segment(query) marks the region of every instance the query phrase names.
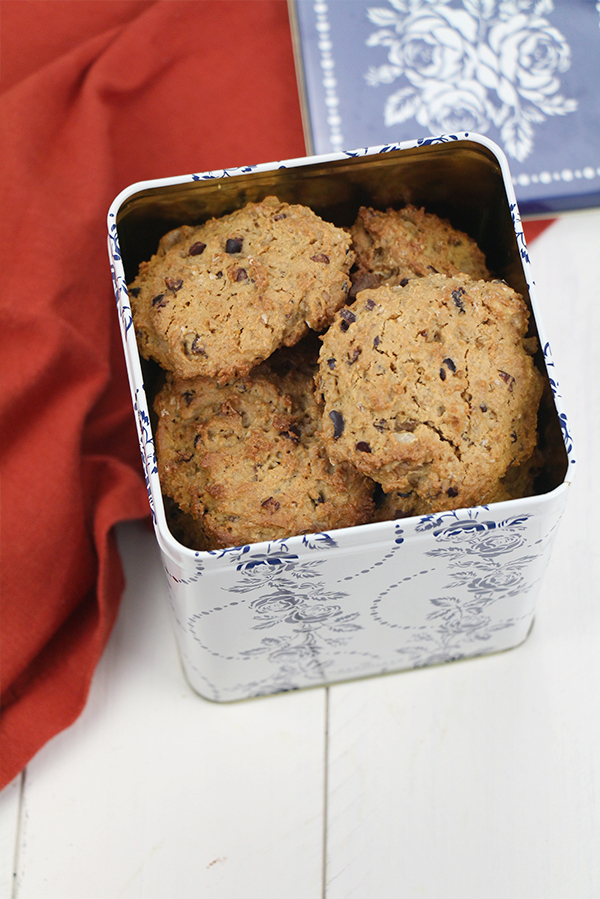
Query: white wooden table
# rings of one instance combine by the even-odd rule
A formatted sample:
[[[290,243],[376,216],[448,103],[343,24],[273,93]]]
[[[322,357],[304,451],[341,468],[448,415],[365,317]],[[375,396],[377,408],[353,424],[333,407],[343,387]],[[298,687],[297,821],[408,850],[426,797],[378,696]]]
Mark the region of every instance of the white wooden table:
[[[120,542],[128,583],[117,625],[96,675],[87,708],[75,725],[52,740],[0,796],[0,896],[4,899],[319,899],[598,899],[600,893],[600,480],[596,460],[600,434],[600,210],[564,217],[533,243],[531,251],[544,321],[549,334],[576,445],[577,474],[542,591],[533,631],[524,645],[507,653],[405,673],[222,706],[206,702],[192,692],[182,676],[168,614],[165,581],[154,536],[142,524],[120,528]]]

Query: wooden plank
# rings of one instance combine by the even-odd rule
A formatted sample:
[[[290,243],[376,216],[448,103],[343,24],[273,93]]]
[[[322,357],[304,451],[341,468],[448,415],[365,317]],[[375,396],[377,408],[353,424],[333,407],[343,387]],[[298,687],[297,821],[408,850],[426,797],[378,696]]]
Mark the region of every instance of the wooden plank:
[[[600,580],[598,562],[600,480],[595,473],[597,448],[600,444],[600,392],[595,372],[600,330],[600,211],[561,219],[530,247],[543,318],[551,338],[565,404],[576,439],[577,473],[546,576],[532,634],[522,646],[503,654],[336,687],[330,690],[328,792],[327,899],[422,897],[429,899],[507,899],[592,897],[600,896]]]
[[[578,895],[591,898],[600,894],[600,843],[598,777],[599,703],[580,689],[581,680],[589,676],[590,650],[556,665],[557,642],[540,625],[525,646],[501,656],[449,665],[442,675],[439,669],[411,673],[331,691],[328,841],[328,899],[372,894],[382,899],[399,895],[475,899],[484,893],[488,898]]]
[[[29,765],[24,799],[25,823],[21,837],[18,899],[63,899],[68,896],[156,899],[216,895],[221,899],[322,896],[323,820],[326,691],[321,689],[225,705],[207,703],[190,690],[180,668],[166,602],[166,583],[153,535],[139,525],[120,529],[128,586],[114,634],[97,673],[86,712],[70,730],[54,739]]]

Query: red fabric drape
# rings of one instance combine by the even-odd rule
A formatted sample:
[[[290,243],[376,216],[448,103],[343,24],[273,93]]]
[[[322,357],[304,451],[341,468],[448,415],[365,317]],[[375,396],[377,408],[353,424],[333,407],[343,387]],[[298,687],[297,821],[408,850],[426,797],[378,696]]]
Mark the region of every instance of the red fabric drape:
[[[0,728],[1,786],[9,782],[48,739],[72,723],[84,707],[93,672],[115,621],[123,580],[112,529],[117,522],[147,516],[148,510],[121,348],[106,251],[105,223],[108,206],[119,191],[133,181],[300,156],[304,146],[286,3],[282,0],[3,0],[0,4],[0,145],[1,363],[0,425],[2,481],[1,634],[2,716]]]
[[[112,529],[117,521],[147,516],[148,507],[119,337],[106,248],[106,212],[119,190],[138,180],[304,155],[304,145],[285,0],[167,0],[160,2],[105,0],[7,0],[1,3],[0,97],[1,321],[2,606],[1,613],[2,712],[0,754],[2,786],[12,779],[48,739],[74,721],[84,705],[93,672],[113,626],[123,585]]]

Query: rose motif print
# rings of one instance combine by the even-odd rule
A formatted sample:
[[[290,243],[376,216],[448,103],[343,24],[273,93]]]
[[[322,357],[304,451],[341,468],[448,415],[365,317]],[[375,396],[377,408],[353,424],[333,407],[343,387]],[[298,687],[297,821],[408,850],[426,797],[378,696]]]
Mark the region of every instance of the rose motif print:
[[[272,595],[263,596],[251,603],[251,608],[261,617],[266,616],[270,618],[282,616],[285,620],[293,612],[300,601],[300,599],[292,594],[280,593]]]
[[[496,55],[498,71],[505,82],[503,90],[515,106],[519,98],[512,92],[516,90],[522,97],[543,108],[548,98],[558,93],[560,84],[557,74],[565,72],[570,66],[570,50],[561,33],[544,19],[521,14],[505,21],[499,21],[491,27],[488,35],[489,49]],[[496,79],[492,77],[492,84],[496,88]],[[490,57],[490,61],[494,67],[496,61]]]
[[[454,84],[444,84],[436,83],[425,85],[421,95],[422,103],[414,116],[419,124],[433,131],[449,133],[464,131],[476,131],[483,133],[488,130],[489,124],[486,107],[486,91],[477,81],[464,79]]]
[[[402,29],[396,28],[398,37],[390,42],[389,60],[400,71],[405,73],[408,81],[416,87],[423,87],[436,81],[440,83],[455,82],[474,75],[477,68],[477,57],[475,48],[476,34],[476,23],[464,10],[456,10],[438,3],[427,8],[418,8],[405,19]],[[374,19],[375,10],[370,12]]]
[[[524,589],[525,585],[523,570],[532,559],[529,557],[507,563],[503,561],[494,562],[490,560],[476,563],[470,567],[452,573],[452,582],[454,587],[465,585],[468,591],[482,597],[488,594],[501,593],[508,595],[517,594]]]
[[[369,8],[367,17],[379,28],[366,40],[369,47],[387,47],[387,62],[377,67],[371,67],[364,77],[371,86],[390,84],[400,78],[406,83],[387,98],[384,109],[384,123],[390,127],[412,118],[431,133],[465,131],[487,132],[491,126],[498,128],[507,154],[521,162],[532,152],[534,145],[534,127],[550,116],[567,114],[576,110],[578,101],[561,96],[560,77],[571,65],[571,53],[564,36],[547,18],[555,6],[551,0],[463,0],[459,4],[453,0],[387,0],[391,8]]]
[[[306,629],[313,630],[328,621],[333,628],[353,629],[356,615],[343,614],[342,605],[336,604],[346,596],[342,593],[293,593],[286,590],[279,590],[274,593],[261,596],[250,603],[250,607],[258,624],[254,625],[255,629],[271,627],[283,622],[300,626],[302,630]],[[337,601],[333,605],[332,600]]]

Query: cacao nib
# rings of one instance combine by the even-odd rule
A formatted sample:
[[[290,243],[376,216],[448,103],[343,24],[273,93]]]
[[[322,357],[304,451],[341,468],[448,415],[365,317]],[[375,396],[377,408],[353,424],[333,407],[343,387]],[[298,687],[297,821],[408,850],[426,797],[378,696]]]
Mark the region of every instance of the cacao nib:
[[[334,439],[338,439],[342,434],[344,430],[345,423],[343,417],[340,412],[334,410],[328,414],[334,426]]]
[[[153,307],[164,308],[168,304],[168,300],[164,294],[159,294],[152,299],[151,303]]]
[[[466,292],[463,287],[459,287],[452,291],[451,295],[454,303],[459,310],[459,313],[465,313],[464,305],[462,299]]]
[[[334,357],[327,359],[327,363],[330,370],[334,369],[336,365],[336,359]]]
[[[272,513],[278,511],[280,507],[280,503],[275,500],[272,495],[265,500],[261,503],[261,507]]]
[[[409,279],[405,277],[400,280],[399,284],[403,287],[407,286],[409,282]]]
[[[340,315],[342,319],[350,324],[356,321],[356,316],[350,309],[344,308],[340,311]]]
[[[225,246],[225,252],[229,254],[235,254],[241,252],[243,245],[243,238],[236,237],[227,239]]]
[[[370,453],[372,452],[370,445],[365,441],[360,441],[356,443],[356,449],[361,452]]]
[[[248,276],[247,271],[243,268],[238,268],[235,274],[234,280],[237,282],[248,280]]]
[[[451,372],[455,373],[456,371],[456,367],[452,359],[446,357],[443,361],[444,364],[448,367]]]
[[[354,364],[361,354],[363,350],[359,347],[355,347],[352,352],[347,354],[348,356],[348,365]]]
[[[164,279],[167,287],[171,292],[176,292],[182,288],[183,284],[183,279],[175,279],[168,277]]]
[[[330,260],[327,255],[323,253],[319,253],[310,257],[312,261],[319,262],[326,264],[330,264]]]
[[[205,348],[202,344],[199,336],[197,334],[190,347],[191,354],[205,356],[207,355]]]
[[[288,430],[280,432],[280,436],[284,437],[291,440],[294,445],[298,445],[300,441],[301,434],[299,428],[293,425]]]
[[[201,241],[197,241],[190,246],[188,253],[191,256],[196,256],[202,254],[206,248],[206,244]]]
[[[446,378],[446,372],[444,368],[442,366],[439,371],[439,376],[442,381],[444,381]]]
[[[133,296],[138,298],[141,292],[141,288],[137,287],[133,287],[135,288],[129,288],[128,293]]]
[[[374,300],[372,298],[368,298],[365,302],[365,309],[371,311],[374,307],[375,309],[376,304]]]
[[[454,497],[458,496],[459,490],[453,487],[450,487],[446,492],[449,497]]]

